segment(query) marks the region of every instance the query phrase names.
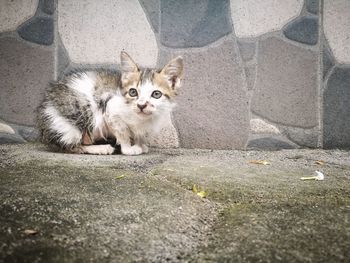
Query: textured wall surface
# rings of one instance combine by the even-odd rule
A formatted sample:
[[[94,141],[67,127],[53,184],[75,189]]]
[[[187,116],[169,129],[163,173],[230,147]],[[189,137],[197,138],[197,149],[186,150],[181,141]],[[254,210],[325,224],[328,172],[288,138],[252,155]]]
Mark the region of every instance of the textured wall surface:
[[[96,1],[94,0],[82,1],[58,0],[58,28],[59,34],[72,62],[92,64],[101,63],[119,63],[119,54],[121,50],[127,50],[132,57],[138,62],[145,66],[156,66],[158,48],[154,33],[141,6],[137,0],[106,0]]]
[[[324,83],[323,84],[323,146],[326,148],[335,148],[350,147],[350,57],[350,1],[346,0],[335,0],[333,1],[324,1],[324,31],[323,76]]]
[[[1,0],[0,17],[0,32],[16,30],[17,27],[35,14],[38,4],[38,0],[19,0],[15,1],[11,0]]]
[[[269,32],[279,30],[288,22],[299,15],[303,6],[303,0],[285,0],[281,1],[271,0],[258,1],[254,0],[235,0],[231,2],[231,9],[233,24],[234,22],[236,36],[241,38],[256,37]]]
[[[0,143],[19,143],[27,141],[36,140],[38,135],[35,124],[36,109],[39,105],[49,81],[53,80],[55,72],[56,47],[54,41],[54,19],[55,3],[53,0],[49,1],[40,0],[35,1],[31,0],[25,1],[18,0],[10,1],[5,0],[0,2],[0,77],[1,81],[0,88],[0,127]],[[12,133],[6,126],[12,127]]]
[[[350,147],[350,29],[350,0],[323,1],[319,0],[287,0],[283,1],[233,0],[176,1],[162,0],[124,0],[82,1],[54,0],[22,1],[1,1],[0,15],[0,76],[2,80],[0,90],[0,142],[21,142],[35,138],[37,134],[34,128],[34,112],[50,79],[57,78],[71,69],[95,67],[118,68],[120,50],[126,50],[141,66],[162,67],[172,57],[179,55],[184,56],[185,70],[183,86],[178,97],[177,109],[165,125],[161,136],[151,139],[154,146],[225,149],[274,149],[304,147]]]
[[[324,6],[324,32],[327,39],[335,57],[338,62],[345,64],[350,64],[350,48],[349,44],[350,36],[350,1],[344,0],[335,0],[331,1],[325,1]]]

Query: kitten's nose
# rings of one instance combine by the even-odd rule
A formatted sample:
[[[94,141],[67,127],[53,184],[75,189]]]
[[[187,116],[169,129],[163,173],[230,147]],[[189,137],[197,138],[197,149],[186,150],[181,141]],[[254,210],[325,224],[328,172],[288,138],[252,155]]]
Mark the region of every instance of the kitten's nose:
[[[146,109],[147,104],[137,104],[137,107],[142,111],[145,107]]]

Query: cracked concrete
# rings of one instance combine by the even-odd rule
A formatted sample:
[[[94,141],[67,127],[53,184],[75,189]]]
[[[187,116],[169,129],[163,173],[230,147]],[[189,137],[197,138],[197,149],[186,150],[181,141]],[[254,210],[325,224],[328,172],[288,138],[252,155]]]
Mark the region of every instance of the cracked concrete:
[[[0,145],[0,180],[0,262],[165,262],[278,262],[341,262],[349,258],[350,234],[350,182],[350,155],[348,151],[304,150],[297,149],[271,152],[261,151],[221,151],[176,149],[158,150],[154,149],[150,154],[132,157],[117,155],[109,156],[75,155],[49,152],[42,144],[23,144],[19,145]],[[313,175],[315,169],[325,173],[325,181],[300,181],[301,176]],[[201,198],[191,191],[194,184],[208,192],[207,198]],[[264,166],[248,163],[252,160],[267,160],[272,164]],[[36,234],[25,234],[24,230],[35,230]],[[321,165],[314,162],[321,160],[325,163]]]

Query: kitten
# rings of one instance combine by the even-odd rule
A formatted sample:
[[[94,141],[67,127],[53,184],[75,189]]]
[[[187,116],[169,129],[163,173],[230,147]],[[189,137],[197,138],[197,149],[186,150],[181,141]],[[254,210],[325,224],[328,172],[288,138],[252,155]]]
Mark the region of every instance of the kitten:
[[[128,155],[137,155],[148,152],[147,141],[146,137],[151,133],[158,132],[165,119],[169,117],[174,105],[174,98],[177,94],[177,90],[180,86],[183,69],[183,61],[180,56],[172,60],[161,70],[140,69],[127,53],[121,52],[121,70],[114,73],[106,71],[89,71],[74,73],[64,77],[62,81],[51,84],[51,89],[48,90],[44,101],[38,109],[38,125],[41,132],[41,138],[43,142],[59,146],[62,150],[72,153],[107,154],[112,154],[116,149],[109,144],[96,145],[96,141],[114,138],[120,147],[123,154]]]

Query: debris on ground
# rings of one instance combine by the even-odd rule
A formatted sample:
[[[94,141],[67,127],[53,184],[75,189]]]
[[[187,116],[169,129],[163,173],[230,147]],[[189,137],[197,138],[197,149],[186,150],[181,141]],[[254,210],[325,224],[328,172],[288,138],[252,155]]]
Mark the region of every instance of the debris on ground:
[[[321,165],[321,166],[325,164],[325,162],[320,160],[316,161],[315,160],[315,164]]]
[[[195,185],[193,185],[192,190],[192,191],[202,198],[203,198],[207,197],[208,193],[202,189],[200,189]]]
[[[315,180],[319,181],[324,180],[324,174],[322,172],[316,171],[315,170],[316,176],[302,177],[299,179],[304,180]]]
[[[264,160],[251,160],[247,163],[255,164],[268,165],[272,164],[268,161]]]
[[[39,232],[36,230],[30,229],[26,229],[25,231],[24,229],[24,234],[28,235],[28,236],[37,234]]]

